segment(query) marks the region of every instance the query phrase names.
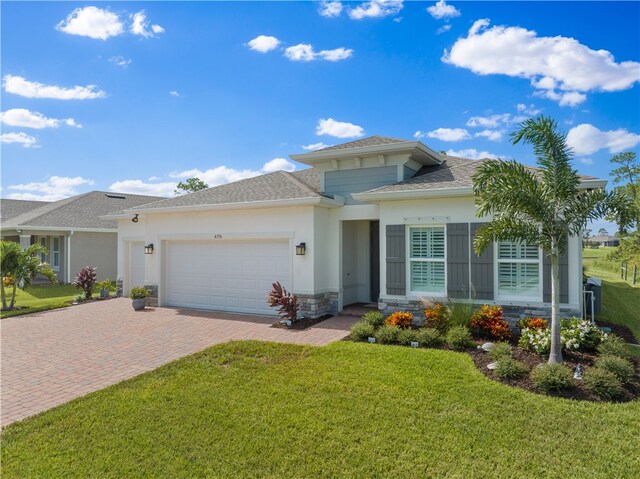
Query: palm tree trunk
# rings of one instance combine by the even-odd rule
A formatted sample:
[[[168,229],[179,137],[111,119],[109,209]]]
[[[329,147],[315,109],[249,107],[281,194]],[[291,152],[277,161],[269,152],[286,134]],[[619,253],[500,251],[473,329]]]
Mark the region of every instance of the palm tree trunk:
[[[13,309],[15,302],[16,290],[17,284],[16,286],[17,280],[17,278],[14,278],[13,286],[12,291],[11,301],[8,309],[11,310]]]
[[[551,265],[551,276],[552,274],[551,289],[552,304],[551,315],[551,344],[548,364],[560,364],[563,362],[561,346],[559,303],[559,295],[560,291],[559,282],[559,258],[558,249],[555,241],[552,242]]]
[[[6,310],[7,308],[6,299],[6,295],[4,282],[3,280],[1,286],[0,284],[1,290],[1,296],[2,306],[2,310]]]

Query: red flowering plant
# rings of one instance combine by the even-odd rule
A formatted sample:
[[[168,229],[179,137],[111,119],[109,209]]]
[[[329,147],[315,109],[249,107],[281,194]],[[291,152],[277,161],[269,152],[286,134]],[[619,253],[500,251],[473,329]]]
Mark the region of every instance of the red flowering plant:
[[[398,327],[403,329],[407,329],[411,328],[411,324],[413,319],[413,314],[409,312],[403,312],[399,311],[392,314],[386,318],[385,323],[390,326]]]
[[[503,341],[508,340],[512,337],[512,332],[508,324],[502,317],[503,313],[502,308],[495,305],[492,306],[484,305],[473,314],[471,325],[473,333],[478,337],[501,340]]]
[[[425,319],[424,326],[428,328],[433,328],[437,329],[442,332],[446,329],[446,325],[448,320],[448,310],[443,304],[439,303],[434,303],[433,306],[425,308],[424,311]]]
[[[537,317],[527,317],[519,321],[518,326],[522,329],[528,328],[527,329],[536,331],[541,330],[547,329],[548,325],[548,321],[544,319]]]

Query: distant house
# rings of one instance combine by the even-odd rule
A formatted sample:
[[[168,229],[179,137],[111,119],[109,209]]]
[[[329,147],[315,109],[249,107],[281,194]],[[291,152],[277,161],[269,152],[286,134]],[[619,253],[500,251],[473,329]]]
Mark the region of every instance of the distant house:
[[[618,237],[607,235],[600,235],[591,237],[587,240],[591,245],[596,246],[610,246],[614,247],[619,246],[620,242]]]
[[[25,247],[38,242],[46,247],[49,253],[41,258],[50,264],[60,282],[67,283],[71,282],[76,272],[85,266],[97,267],[98,279],[110,278],[115,280],[117,272],[117,221],[100,219],[100,216],[164,199],[158,197],[95,191],[53,202],[31,201],[7,199],[0,199],[0,231],[2,240],[18,242]]]

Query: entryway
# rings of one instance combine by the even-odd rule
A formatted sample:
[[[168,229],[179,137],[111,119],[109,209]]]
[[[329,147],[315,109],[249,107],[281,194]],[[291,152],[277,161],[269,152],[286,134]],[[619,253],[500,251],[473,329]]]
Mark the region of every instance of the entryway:
[[[347,306],[358,303],[362,304],[377,303],[379,295],[380,273],[379,228],[379,220],[351,220],[342,222],[342,253],[341,276],[342,303],[343,309]]]

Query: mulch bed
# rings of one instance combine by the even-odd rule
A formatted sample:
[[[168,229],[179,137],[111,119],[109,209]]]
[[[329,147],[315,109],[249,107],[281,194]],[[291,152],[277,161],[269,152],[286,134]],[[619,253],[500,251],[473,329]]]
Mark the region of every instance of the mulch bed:
[[[317,318],[303,318],[293,323],[291,327],[287,327],[285,324],[281,324],[279,320],[271,325],[272,328],[286,329],[297,330],[304,330],[334,316],[332,314],[328,314]]]
[[[494,380],[514,387],[518,387],[538,394],[577,400],[582,400],[602,402],[600,398],[586,389],[582,381],[574,379],[575,385],[572,389],[559,392],[546,392],[536,389],[527,375],[520,379],[502,379],[495,376],[494,371],[487,368],[488,363],[493,362],[489,357],[487,352],[477,350],[468,351],[478,369],[486,376]],[[597,354],[581,352],[563,352],[564,365],[574,371],[579,363],[583,368],[592,366],[597,356]],[[546,358],[536,353],[513,345],[512,355],[514,359],[522,362],[530,369],[547,362]],[[636,373],[631,382],[624,386],[626,392],[624,396],[615,402],[628,402],[640,396],[640,380],[639,361],[635,358],[631,360],[635,364]]]
[[[599,326],[604,327],[608,327],[611,329],[612,333],[620,337],[629,343],[638,344],[640,343],[633,333],[628,327],[599,320],[595,322]]]

